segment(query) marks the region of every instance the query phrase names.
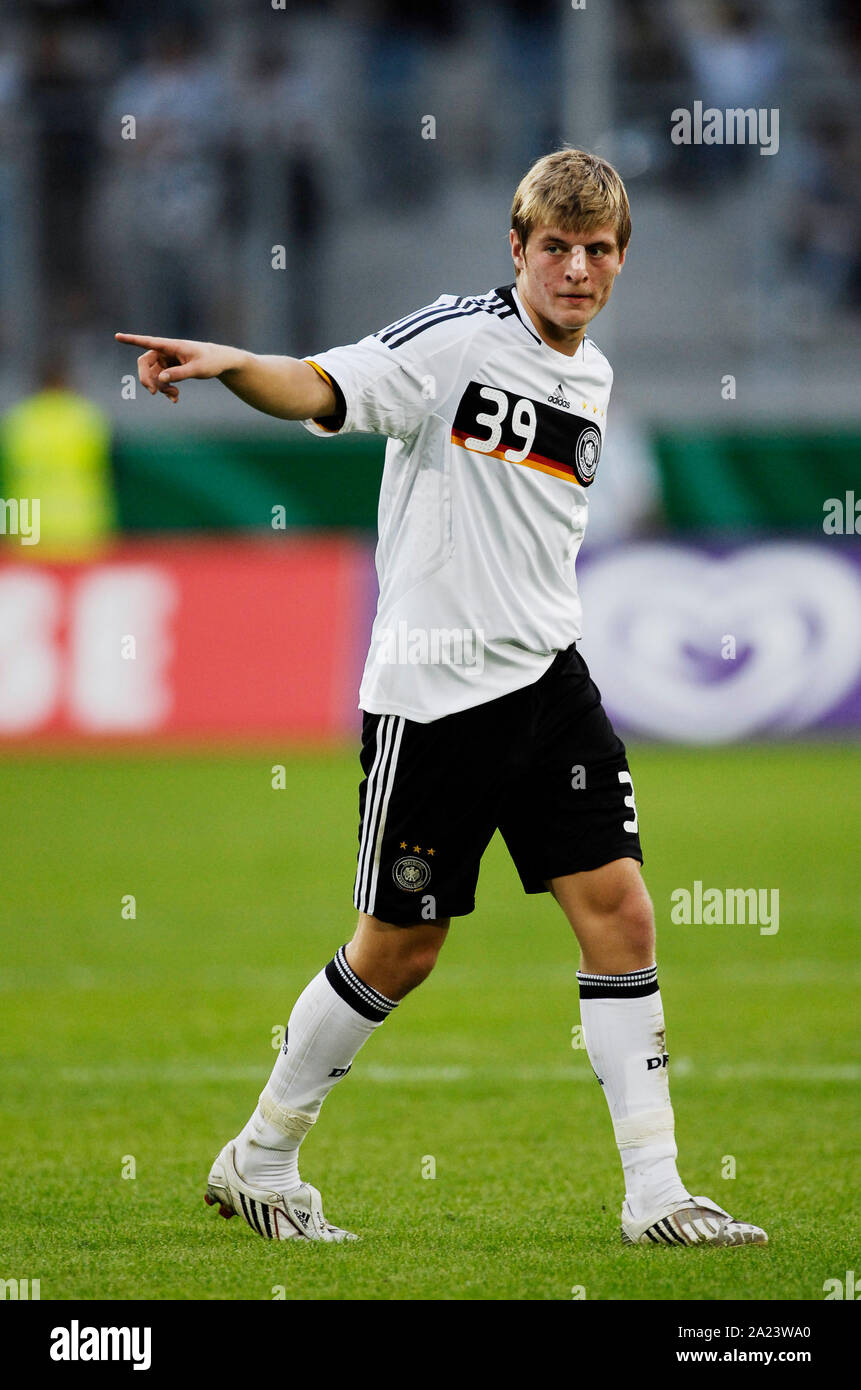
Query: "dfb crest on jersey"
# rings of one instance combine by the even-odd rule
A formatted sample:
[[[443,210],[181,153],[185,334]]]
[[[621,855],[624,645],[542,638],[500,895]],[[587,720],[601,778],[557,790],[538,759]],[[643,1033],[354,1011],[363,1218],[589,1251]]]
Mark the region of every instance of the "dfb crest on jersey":
[[[393,877],[397,885],[404,890],[412,892],[418,891],[426,886],[431,877],[431,869],[424,861],[413,856],[405,856],[396,861],[393,867]]]
[[[600,456],[601,446],[601,438],[599,430],[595,426],[589,425],[582,432],[577,441],[575,452],[575,465],[578,476],[583,485],[589,485],[594,477]]]

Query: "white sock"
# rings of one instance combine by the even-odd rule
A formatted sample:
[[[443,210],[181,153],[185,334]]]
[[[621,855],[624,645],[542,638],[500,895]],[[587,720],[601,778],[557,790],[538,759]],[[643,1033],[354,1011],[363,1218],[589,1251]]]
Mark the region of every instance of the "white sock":
[[[673,1111],[670,1103],[663,1009],[657,981],[657,966],[619,975],[593,975],[577,971],[581,1003],[581,1022],[588,1055],[608,1103],[625,1176],[627,1202],[633,1219],[644,1219],[655,1209],[685,1200],[689,1195],[678,1174]]]
[[[397,1004],[361,981],[347,963],[344,946],[298,997],[290,1016],[284,1044],[257,1107],[235,1142],[235,1162],[238,1173],[249,1185],[283,1193],[295,1191],[301,1184],[298,1169],[298,1153],[302,1140],[315,1121],[326,1096],[339,1079],[347,1074],[358,1051]]]

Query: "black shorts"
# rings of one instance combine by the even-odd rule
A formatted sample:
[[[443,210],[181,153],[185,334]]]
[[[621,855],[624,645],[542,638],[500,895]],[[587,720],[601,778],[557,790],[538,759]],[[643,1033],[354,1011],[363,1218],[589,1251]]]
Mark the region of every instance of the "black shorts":
[[[625,856],[643,862],[633,792],[624,744],[614,732],[583,659],[573,646],[560,653],[538,682],[481,705],[423,724],[395,715],[364,714],[358,863],[354,896],[355,907],[384,921],[405,926],[473,912],[480,860],[495,830],[499,828],[527,894],[546,891],[546,879],[599,867]]]

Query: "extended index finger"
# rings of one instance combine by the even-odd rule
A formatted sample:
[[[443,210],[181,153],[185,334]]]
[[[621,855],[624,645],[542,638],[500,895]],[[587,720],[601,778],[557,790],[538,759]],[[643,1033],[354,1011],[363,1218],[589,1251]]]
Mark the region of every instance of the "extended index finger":
[[[167,340],[162,338],[117,332],[115,336],[115,340],[134,345],[152,349],[171,350],[176,346],[175,340]]]

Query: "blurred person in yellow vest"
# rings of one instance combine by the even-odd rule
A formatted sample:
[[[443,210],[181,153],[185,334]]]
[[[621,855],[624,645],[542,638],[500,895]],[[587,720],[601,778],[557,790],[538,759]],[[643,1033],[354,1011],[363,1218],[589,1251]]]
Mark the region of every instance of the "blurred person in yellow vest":
[[[0,421],[0,542],[7,557],[49,561],[89,559],[98,554],[115,531],[116,513],[110,458],[111,432],[106,414],[71,387],[58,357],[42,362],[38,390],[12,407]]]

